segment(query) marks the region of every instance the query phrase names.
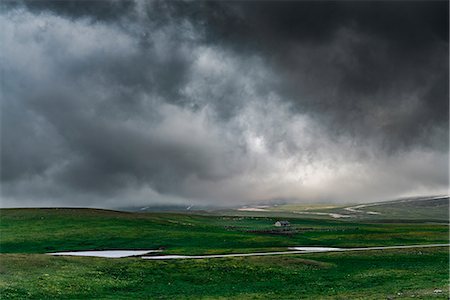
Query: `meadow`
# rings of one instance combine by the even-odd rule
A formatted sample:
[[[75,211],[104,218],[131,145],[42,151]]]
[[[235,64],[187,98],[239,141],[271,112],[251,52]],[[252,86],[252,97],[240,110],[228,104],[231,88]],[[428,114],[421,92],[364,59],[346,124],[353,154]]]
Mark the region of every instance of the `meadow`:
[[[136,213],[90,209],[1,209],[0,295],[2,299],[378,299],[411,299],[448,299],[448,247],[336,253],[321,253],[278,256],[163,261],[151,261],[134,258],[111,259],[80,257],[54,257],[43,254],[57,251],[105,249],[162,249],[164,254],[193,254],[244,253],[275,250],[282,251],[291,246],[305,246],[356,247],[448,243],[448,225],[422,222],[383,223],[366,221],[332,220],[305,218],[290,218],[291,227],[287,230],[274,228],[273,224],[278,218],[271,216],[222,215],[203,213]]]

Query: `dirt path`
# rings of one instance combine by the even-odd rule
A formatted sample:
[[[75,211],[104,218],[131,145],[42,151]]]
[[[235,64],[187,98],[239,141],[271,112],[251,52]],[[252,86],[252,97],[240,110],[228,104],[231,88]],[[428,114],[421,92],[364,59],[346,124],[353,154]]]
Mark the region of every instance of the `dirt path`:
[[[303,250],[289,251],[271,252],[251,253],[231,254],[209,255],[188,256],[182,255],[173,255],[151,256],[142,256],[143,259],[159,260],[176,259],[193,259],[216,258],[236,257],[259,256],[277,255],[300,254],[314,253],[331,252],[338,252],[361,251],[377,250],[400,249],[420,248],[441,247],[446,247],[450,246],[450,244],[429,244],[425,245],[413,245],[393,246],[375,247],[353,248],[340,248],[321,250]]]

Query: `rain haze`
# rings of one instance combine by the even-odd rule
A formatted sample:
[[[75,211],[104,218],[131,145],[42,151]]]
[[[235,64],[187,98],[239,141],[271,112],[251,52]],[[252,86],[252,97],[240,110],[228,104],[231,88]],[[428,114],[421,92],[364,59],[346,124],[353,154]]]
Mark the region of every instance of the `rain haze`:
[[[2,2],[0,11],[1,119],[1,207],[43,206],[83,206],[111,208],[138,205],[174,204],[228,206],[284,200],[294,202],[365,202],[410,196],[448,194],[449,118],[448,1],[343,2],[197,1],[28,1]]]

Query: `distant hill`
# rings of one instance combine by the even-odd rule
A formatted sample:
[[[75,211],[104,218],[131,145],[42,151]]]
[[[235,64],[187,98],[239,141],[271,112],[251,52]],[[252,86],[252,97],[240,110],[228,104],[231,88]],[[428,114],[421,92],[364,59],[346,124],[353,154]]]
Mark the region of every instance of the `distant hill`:
[[[258,206],[250,207],[244,207],[237,210],[236,213],[241,213],[259,215],[270,215],[275,214],[293,217],[324,218],[329,218],[347,220],[363,219],[367,220],[400,221],[410,220],[449,223],[449,196],[429,196],[427,197],[414,197],[398,199],[386,201],[344,206],[333,204],[328,205],[324,204],[289,204],[266,207],[263,208]]]
[[[344,208],[343,210],[348,212],[350,209],[356,210],[356,215],[360,217],[367,218],[369,217],[375,219],[423,219],[438,220],[448,222],[449,220],[449,196],[436,196],[434,197],[418,197],[401,199],[390,201],[373,203]]]
[[[207,206],[189,205],[169,205],[157,204],[159,205],[138,206],[118,207],[117,210],[133,212],[179,212],[200,211],[214,209],[218,209],[211,207]]]

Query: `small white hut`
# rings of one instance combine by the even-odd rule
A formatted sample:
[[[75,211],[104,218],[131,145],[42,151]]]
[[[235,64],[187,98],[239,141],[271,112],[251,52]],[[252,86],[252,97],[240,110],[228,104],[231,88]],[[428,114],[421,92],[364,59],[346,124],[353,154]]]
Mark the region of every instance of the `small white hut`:
[[[276,221],[274,225],[274,226],[279,227],[286,227],[290,226],[290,225],[289,221]]]

